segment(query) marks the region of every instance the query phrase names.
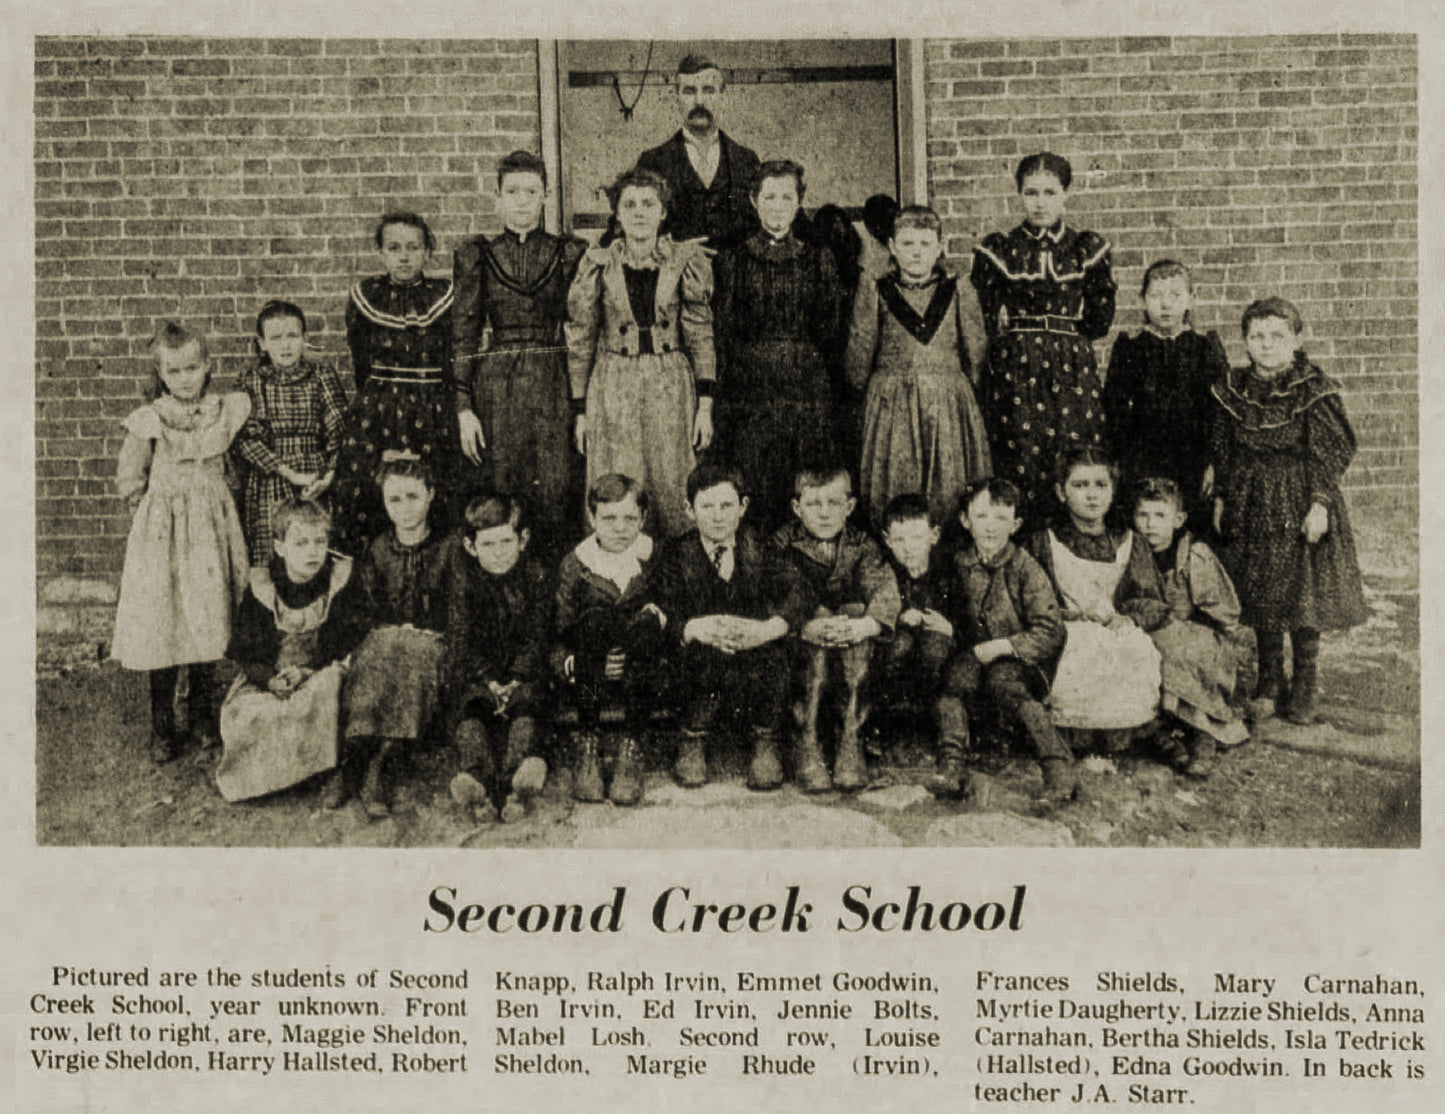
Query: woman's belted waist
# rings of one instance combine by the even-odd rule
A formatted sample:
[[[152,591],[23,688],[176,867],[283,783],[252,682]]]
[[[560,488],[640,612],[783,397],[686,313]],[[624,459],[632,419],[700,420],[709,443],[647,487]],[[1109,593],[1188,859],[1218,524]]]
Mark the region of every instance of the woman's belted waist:
[[[494,326],[491,331],[491,342],[493,347],[508,346],[555,346],[559,344],[556,329],[538,325]]]
[[[1078,321],[1073,318],[1055,315],[1040,315],[1034,316],[1021,315],[1011,317],[1008,322],[1007,331],[1014,332],[1051,332],[1073,334],[1078,333]]]
[[[370,378],[377,380],[410,383],[440,383],[443,378],[443,369],[438,367],[405,368],[373,363]]]

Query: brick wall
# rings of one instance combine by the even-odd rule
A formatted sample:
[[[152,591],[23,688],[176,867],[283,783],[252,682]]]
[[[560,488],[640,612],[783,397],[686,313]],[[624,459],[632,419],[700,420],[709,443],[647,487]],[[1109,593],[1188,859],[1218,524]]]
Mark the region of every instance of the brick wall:
[[[136,404],[148,371],[143,344],[156,318],[177,315],[211,330],[223,386],[246,364],[253,314],[268,297],[294,299],[309,312],[314,345],[345,368],[343,312],[349,282],[378,269],[369,234],[383,207],[413,207],[427,216],[442,243],[432,273],[442,272],[462,236],[494,229],[492,168],[501,153],[540,142],[536,43],[474,41],[83,39],[36,40],[36,534],[41,664],[93,661],[106,651],[129,515],[112,490],[121,419]],[[1308,320],[1310,352],[1343,382],[1362,449],[1348,477],[1356,509],[1414,511],[1417,489],[1417,55],[1414,37],[1331,35],[1248,39],[1167,38],[930,42],[925,53],[930,196],[944,214],[950,254],[961,259],[983,233],[1017,223],[1011,169],[1021,155],[1046,146],[1070,157],[1076,170],[1071,217],[1114,241],[1122,330],[1139,328],[1138,280],[1150,260],[1168,253],[1195,269],[1198,324],[1219,329],[1237,363],[1244,359],[1236,322],[1244,304],[1267,292],[1296,299]]]
[[[149,367],[143,346],[156,319],[174,315],[205,326],[213,338],[219,381],[229,387],[247,362],[253,315],[268,298],[292,299],[306,309],[314,345],[345,367],[344,306],[349,283],[380,268],[369,237],[384,206],[423,212],[441,243],[432,272],[448,269],[451,249],[466,235],[493,228],[494,167],[501,154],[540,142],[536,42],[467,41],[106,39],[42,38],[35,41],[36,307],[36,540],[39,658],[48,664],[93,659],[106,652],[129,515],[112,484],[123,416],[138,404]]]
[[[962,258],[981,235],[1019,222],[1012,170],[1021,155],[1047,148],[1069,157],[1075,173],[1068,218],[1111,239],[1120,294],[1115,330],[1137,331],[1143,320],[1138,284],[1149,262],[1168,255],[1192,267],[1198,327],[1218,329],[1235,364],[1246,362],[1238,324],[1244,306],[1256,298],[1277,293],[1297,302],[1306,320],[1306,350],[1341,383],[1361,448],[1345,480],[1357,513],[1401,512],[1413,526],[1418,488],[1417,44],[1414,36],[1345,34],[1246,38],[1145,38],[931,42],[926,49],[929,185],[944,219],[950,254]]]

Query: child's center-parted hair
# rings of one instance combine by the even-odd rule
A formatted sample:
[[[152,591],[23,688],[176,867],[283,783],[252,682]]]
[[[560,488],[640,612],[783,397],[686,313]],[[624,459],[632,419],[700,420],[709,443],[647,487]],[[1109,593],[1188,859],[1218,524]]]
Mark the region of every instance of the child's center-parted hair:
[[[1105,451],[1095,446],[1078,446],[1061,454],[1057,460],[1055,478],[1060,485],[1064,485],[1075,470],[1082,467],[1101,466],[1107,469],[1112,483],[1117,487],[1120,479],[1120,472],[1118,466]]]
[[[385,230],[390,225],[406,225],[417,229],[422,233],[424,246],[428,253],[436,250],[436,241],[425,219],[415,212],[409,211],[399,211],[384,214],[377,223],[374,235],[376,247],[382,249]]]
[[[382,458],[373,477],[379,489],[387,479],[399,477],[411,478],[419,481],[429,490],[435,490],[435,481],[431,467],[426,461],[414,453],[398,450],[387,450],[382,453]]]

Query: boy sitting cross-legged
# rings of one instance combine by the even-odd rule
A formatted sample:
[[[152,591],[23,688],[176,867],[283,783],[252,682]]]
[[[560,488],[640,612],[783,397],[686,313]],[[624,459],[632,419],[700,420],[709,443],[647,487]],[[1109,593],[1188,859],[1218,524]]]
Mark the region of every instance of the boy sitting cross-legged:
[[[776,789],[783,781],[783,772],[777,749],[777,735],[787,694],[787,654],[780,640],[803,623],[805,604],[795,574],[779,552],[741,524],[749,503],[738,473],[706,461],[696,467],[687,479],[688,512],[697,527],[675,538],[663,548],[652,571],[649,599],[665,618],[683,698],[683,732],[674,775],[683,787],[697,787],[707,782],[706,739],[715,715],[725,701],[741,710],[752,732],[752,753],[747,785],[757,790]]]
[[[798,633],[796,652],[802,662],[804,697],[794,773],[799,787],[807,793],[862,789],[867,783],[867,767],[858,732],[865,714],[859,693],[868,675],[874,640],[893,630],[901,609],[897,582],[877,542],[847,521],[856,504],[847,469],[832,467],[798,472],[792,504],[795,520],[774,534],[774,541],[797,569],[808,592],[811,616]],[[831,664],[837,661],[843,682],[842,723],[831,778],[818,739],[818,722]]]
[[[461,770],[450,782],[451,797],[480,824],[498,820],[497,801],[501,801],[500,819],[507,823],[524,817],[528,800],[543,789],[547,764],[535,754],[544,704],[546,645],[550,630],[554,593],[551,574],[525,557],[529,536],[518,501],[507,494],[493,494],[474,498],[466,509],[463,548],[449,596],[446,654],[451,733]]]

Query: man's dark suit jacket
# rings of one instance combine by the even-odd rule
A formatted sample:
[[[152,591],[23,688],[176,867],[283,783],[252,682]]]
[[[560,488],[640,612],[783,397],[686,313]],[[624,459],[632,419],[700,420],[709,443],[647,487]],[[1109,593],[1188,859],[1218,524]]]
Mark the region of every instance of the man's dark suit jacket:
[[[725,132],[719,132],[721,147],[718,169],[711,186],[704,186],[688,158],[682,133],[678,131],[665,144],[642,152],[636,167],[656,172],[666,180],[673,195],[664,229],[678,241],[705,236],[709,248],[723,248],[741,243],[760,225],[750,196],[753,179],[761,164],[755,152],[731,139]]]

